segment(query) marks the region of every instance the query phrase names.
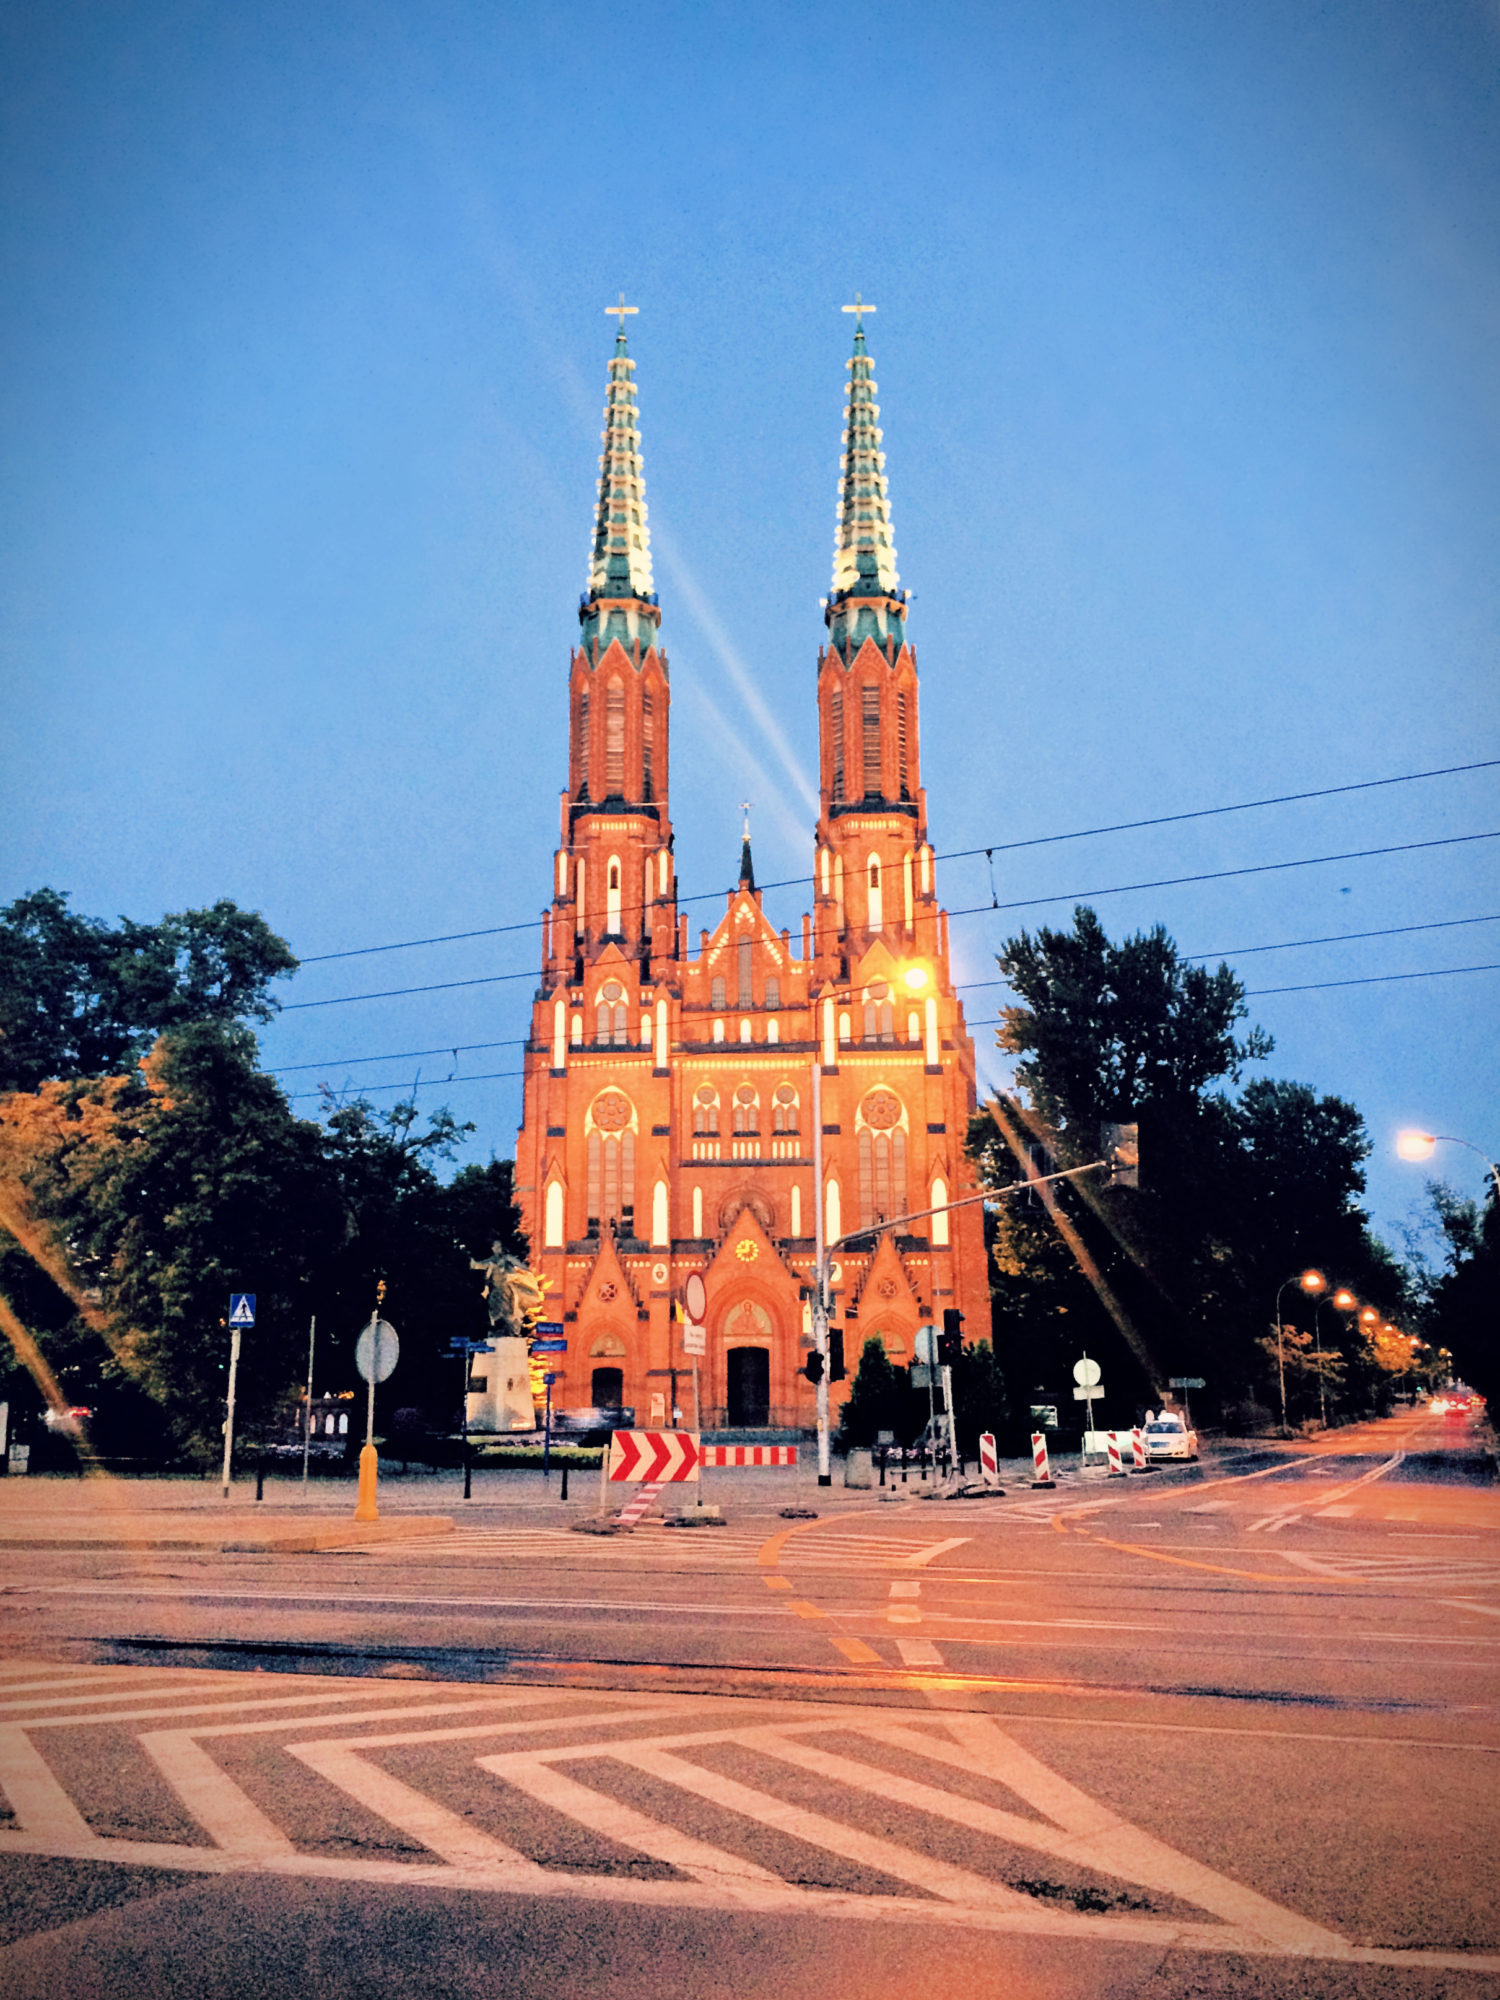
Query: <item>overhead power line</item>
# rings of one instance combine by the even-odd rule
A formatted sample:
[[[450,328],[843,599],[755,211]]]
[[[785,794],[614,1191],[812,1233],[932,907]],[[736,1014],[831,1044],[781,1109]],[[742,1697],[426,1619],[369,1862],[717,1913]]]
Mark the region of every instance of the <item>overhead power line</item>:
[[[1463,774],[1500,766],[1500,759],[1491,759],[1299,792],[1070,831],[937,854],[938,861],[985,856],[1076,840],[1199,820]],[[298,963],[306,965],[537,929],[539,920],[532,918],[516,922],[303,956]],[[719,889],[678,897],[679,909],[700,901],[716,900],[727,891]],[[811,874],[761,884],[762,890],[804,886],[813,881]]]
[[[1158,878],[1121,885],[1072,890],[1043,896],[962,907],[948,912],[950,918],[1043,907],[1051,904],[1286,871],[1312,866],[1466,844],[1500,837],[1500,830],[1391,844],[1385,846],[1205,872],[1170,878]],[[534,980],[538,974],[530,970],[347,995],[282,1005],[282,1013],[522,980]]]
[[[1242,956],[1496,922],[1500,922],[1500,913],[1495,914],[1398,926],[1206,952],[1182,953],[1185,962]],[[448,1044],[422,1049],[385,1052],[374,1055],[357,1055],[290,1064],[273,1064],[268,1067],[271,1074],[286,1075],[312,1069],[334,1069],[378,1062],[408,1060],[450,1053],[456,1058],[459,1054],[494,1048],[523,1046],[527,1038],[520,1037],[472,1044]],[[1005,979],[965,982],[954,987],[956,992],[969,992],[1009,985]]]
[[[1500,961],[1476,966],[1431,969],[1259,989],[1247,989],[1246,997],[1325,990],[1356,986],[1500,971]],[[444,1089],[476,1082],[524,1076],[524,1069],[431,1079],[425,1082],[419,1077],[408,1084],[405,1080],[361,1086],[360,1094],[407,1090],[414,1096],[419,1089]],[[327,1087],[314,1091],[305,1091],[289,1094],[288,1103],[337,1094]],[[971,982],[955,990],[972,991],[981,986],[1005,985],[1006,981]],[[743,1045],[725,1044],[730,1051]],[[383,1058],[356,1058],[350,1060],[379,1060]],[[322,1065],[299,1065],[304,1068]]]

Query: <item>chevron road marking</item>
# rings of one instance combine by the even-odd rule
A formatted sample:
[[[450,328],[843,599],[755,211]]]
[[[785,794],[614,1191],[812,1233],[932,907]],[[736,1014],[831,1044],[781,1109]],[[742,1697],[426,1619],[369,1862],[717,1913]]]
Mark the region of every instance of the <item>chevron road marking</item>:
[[[0,1852],[40,1854],[209,1874],[233,1872],[635,1904],[660,1910],[762,1910],[867,1924],[915,1923],[1171,1949],[1474,1974],[1500,1972],[1500,1953],[1361,1946],[1175,1849],[1080,1790],[986,1716],[948,1711],[903,1722],[870,1708],[760,1700],[710,1701],[690,1696],[602,1705],[597,1697],[534,1688],[391,1703],[388,1686],[356,1688],[325,1681],[307,1696],[322,1712],[232,1718],[253,1704],[183,1700],[178,1728],[147,1732],[145,1749],[213,1844],[97,1837],[16,1721],[0,1727],[0,1778],[19,1825],[0,1831]],[[587,1834],[670,1866],[673,1879],[641,1879],[602,1851],[593,1867],[548,1868],[382,1766],[382,1751],[444,1745],[469,1747],[482,1782],[560,1815]],[[305,1851],[295,1833],[255,1808],[201,1742],[258,1735],[422,1850],[406,1858]],[[1198,1910],[1198,1918],[1136,1910],[1080,1910],[1039,1897],[866,1828],[870,1796],[964,1829],[975,1840],[1029,1851]],[[674,1795],[852,1863],[900,1889],[829,1890],[806,1886],[794,1856],[780,1873],[672,1823]],[[824,1788],[820,1812],[696,1761],[715,1745],[790,1769]],[[666,1818],[617,1798],[582,1776],[610,1763],[665,1787]],[[51,1729],[121,1721],[120,1709],[102,1705],[86,1715],[43,1715],[26,1724]],[[913,1776],[850,1755],[850,1739],[900,1753]],[[989,1781],[996,1801],[943,1788],[947,1770]]]

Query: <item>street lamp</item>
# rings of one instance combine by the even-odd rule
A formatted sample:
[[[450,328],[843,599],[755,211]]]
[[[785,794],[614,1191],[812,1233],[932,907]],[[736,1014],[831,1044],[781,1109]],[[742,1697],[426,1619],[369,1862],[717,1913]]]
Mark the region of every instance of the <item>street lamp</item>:
[[[1284,1332],[1282,1316],[1282,1300],[1288,1285],[1297,1284],[1303,1292],[1310,1296],[1323,1292],[1326,1288],[1326,1281],[1322,1273],[1310,1268],[1287,1277],[1278,1289],[1276,1304],[1276,1322],[1279,1395],[1281,1414],[1281,1430],[1284,1435],[1288,1429],[1284,1359]]]
[[[1341,1287],[1328,1298],[1319,1298],[1314,1317],[1315,1345],[1316,1349],[1321,1423],[1326,1430],[1328,1424],[1326,1390],[1321,1343],[1320,1324],[1321,1311],[1325,1304],[1332,1304],[1335,1309],[1347,1313],[1357,1310],[1358,1302],[1354,1294],[1345,1287]]]
[[[1485,1163],[1495,1183],[1497,1196],[1500,1196],[1500,1166],[1473,1142],[1459,1136],[1434,1134],[1415,1128],[1409,1128],[1398,1134],[1396,1149],[1400,1157],[1411,1162],[1422,1162],[1430,1159],[1438,1143],[1452,1143],[1462,1145],[1479,1156]]]

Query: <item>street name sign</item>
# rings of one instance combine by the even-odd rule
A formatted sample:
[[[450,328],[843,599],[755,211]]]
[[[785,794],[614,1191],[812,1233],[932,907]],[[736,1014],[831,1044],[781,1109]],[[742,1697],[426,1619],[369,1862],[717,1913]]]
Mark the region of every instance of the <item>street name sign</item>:
[[[539,1339],[554,1338],[559,1338],[564,1335],[565,1329],[563,1322],[542,1321],[537,1323],[532,1329],[533,1335]]]
[[[562,1353],[567,1351],[568,1342],[565,1338],[549,1338],[533,1339],[530,1350],[534,1353]]]
[[[706,1354],[706,1329],[701,1325],[686,1321],[683,1326],[682,1343],[685,1354],[697,1356]]]
[[[1175,1389],[1203,1389],[1206,1385],[1206,1379],[1199,1377],[1178,1377],[1169,1379],[1169,1386]]]

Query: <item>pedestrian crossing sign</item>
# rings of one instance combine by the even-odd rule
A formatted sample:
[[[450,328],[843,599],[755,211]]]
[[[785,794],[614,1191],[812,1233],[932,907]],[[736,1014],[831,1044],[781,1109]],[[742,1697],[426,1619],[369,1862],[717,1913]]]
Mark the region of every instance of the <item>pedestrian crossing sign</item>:
[[[231,1328],[246,1328],[254,1326],[256,1315],[256,1294],[231,1294],[228,1323]]]

